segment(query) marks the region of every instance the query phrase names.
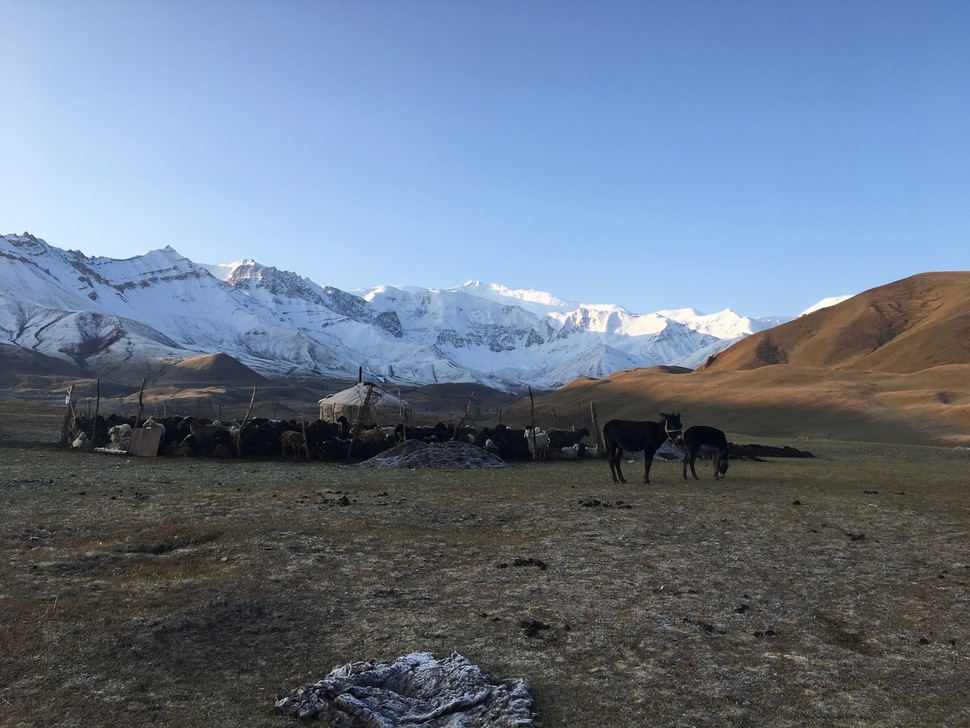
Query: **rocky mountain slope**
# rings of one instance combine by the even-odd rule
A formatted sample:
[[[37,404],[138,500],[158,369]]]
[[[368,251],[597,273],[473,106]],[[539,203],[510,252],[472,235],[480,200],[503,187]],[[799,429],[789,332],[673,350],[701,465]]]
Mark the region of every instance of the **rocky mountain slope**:
[[[125,260],[87,257],[82,252],[58,249],[29,234],[0,237],[0,342],[9,361],[17,360],[10,348],[35,355],[32,362],[49,361],[72,366],[78,375],[120,381],[159,380],[174,364],[203,355],[225,354],[262,376],[356,379],[360,370],[370,379],[411,386],[439,383],[478,383],[507,391],[556,388],[580,376],[602,377],[623,369],[665,364],[693,367],[738,339],[779,323],[777,319],[750,319],[727,310],[708,316],[688,308],[637,315],[618,306],[578,304],[536,291],[515,291],[474,281],[453,289],[377,288],[352,294],[248,259],[228,265],[200,265],[169,247]]]

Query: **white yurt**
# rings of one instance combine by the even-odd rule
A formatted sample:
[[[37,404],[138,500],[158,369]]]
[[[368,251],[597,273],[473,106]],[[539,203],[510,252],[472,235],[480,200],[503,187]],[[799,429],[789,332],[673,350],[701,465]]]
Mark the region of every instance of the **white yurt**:
[[[319,419],[335,423],[339,417],[343,416],[352,424],[357,423],[387,425],[395,425],[403,421],[411,421],[411,408],[406,402],[375,384],[368,382],[360,382],[351,387],[319,400]]]

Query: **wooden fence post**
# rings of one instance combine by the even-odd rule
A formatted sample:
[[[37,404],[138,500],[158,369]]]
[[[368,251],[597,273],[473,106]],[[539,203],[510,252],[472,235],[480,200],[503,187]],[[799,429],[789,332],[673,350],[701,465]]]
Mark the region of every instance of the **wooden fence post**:
[[[471,392],[469,398],[469,399],[463,414],[458,424],[456,425],[453,436],[453,440],[457,440],[460,427],[462,427],[464,423],[467,418],[474,400],[474,392]]]
[[[368,382],[367,389],[363,405],[358,410],[353,429],[350,442],[348,446],[347,453],[348,459],[351,455],[353,446],[357,437],[360,422],[369,405],[374,385]]]
[[[535,409],[533,393],[530,385],[529,387],[530,407],[530,429],[529,431],[531,439],[533,459],[536,459],[537,455],[537,442],[535,430]]]
[[[100,377],[97,381],[96,400],[95,407],[94,420],[92,425],[91,440],[92,447],[96,446],[95,437],[97,430],[97,421],[99,416],[100,402]]]
[[[603,446],[601,432],[598,422],[598,418],[596,408],[595,401],[590,401],[590,407],[591,425],[595,434],[597,449],[598,454],[603,454],[605,450]]]
[[[242,457],[242,433],[246,423],[251,413],[253,408],[257,390],[257,386],[254,385],[250,403],[239,429],[236,445],[237,453],[237,457]]]
[[[143,401],[144,390],[146,385],[147,379],[143,379],[139,393],[139,408],[138,413],[135,420],[135,427],[139,427],[142,421],[143,413],[144,408]]]
[[[75,385],[71,384],[65,401],[66,407],[60,443],[63,444],[68,444],[73,438],[76,425],[76,414],[74,408],[74,391]]]

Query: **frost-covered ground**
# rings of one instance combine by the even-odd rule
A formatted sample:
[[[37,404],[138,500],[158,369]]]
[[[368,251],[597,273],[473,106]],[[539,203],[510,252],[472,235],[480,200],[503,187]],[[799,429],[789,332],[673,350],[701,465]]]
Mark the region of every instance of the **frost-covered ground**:
[[[726,480],[683,481],[679,462],[654,464],[651,484],[612,485],[604,461],[525,463],[506,468],[364,468],[354,465],[111,457],[34,444],[5,428],[0,443],[0,508],[6,525],[0,543],[0,724],[288,725],[273,709],[278,690],[308,683],[351,661],[388,660],[422,649],[444,658],[456,651],[497,678],[528,681],[543,725],[675,726],[692,725],[858,726],[863,725],[965,725],[970,719],[970,700],[965,689],[970,639],[970,517],[966,497],[967,450],[802,441],[818,458],[734,463]]]

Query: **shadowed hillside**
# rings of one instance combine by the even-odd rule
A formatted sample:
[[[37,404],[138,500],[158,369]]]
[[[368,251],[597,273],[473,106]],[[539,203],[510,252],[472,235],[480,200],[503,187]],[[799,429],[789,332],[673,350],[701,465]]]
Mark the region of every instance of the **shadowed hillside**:
[[[31,389],[36,378],[67,378],[81,376],[80,369],[73,363],[55,359],[44,354],[8,344],[0,344],[0,387]]]
[[[543,427],[575,425],[589,426],[589,403],[596,404],[600,427],[611,418],[657,421],[659,412],[680,412],[685,427],[695,424],[713,425],[731,434],[754,438],[780,438],[825,437],[848,441],[970,446],[970,365],[954,365],[903,375],[874,372],[851,372],[775,365],[742,371],[699,371],[682,375],[658,368],[630,370],[602,379],[580,379],[555,392],[535,396],[536,423]],[[530,402],[525,398],[505,412],[505,421],[521,425],[530,422]]]

